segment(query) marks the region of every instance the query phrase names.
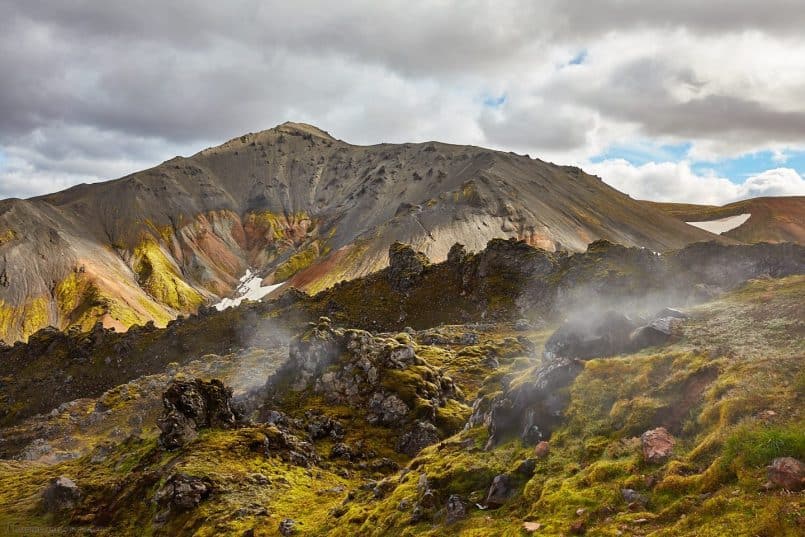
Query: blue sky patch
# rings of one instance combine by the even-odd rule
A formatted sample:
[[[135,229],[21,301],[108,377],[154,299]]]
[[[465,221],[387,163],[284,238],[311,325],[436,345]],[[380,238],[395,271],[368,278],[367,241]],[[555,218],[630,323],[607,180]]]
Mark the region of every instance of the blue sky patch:
[[[641,166],[651,162],[677,162],[688,160],[692,171],[698,175],[712,174],[727,178],[735,184],[742,184],[749,177],[771,169],[780,168],[792,168],[800,174],[805,176],[805,151],[785,151],[785,160],[777,159],[775,153],[771,151],[763,151],[747,154],[740,157],[711,161],[690,160],[688,156],[692,143],[657,145],[648,142],[611,147],[602,153],[591,158],[590,162],[597,163],[608,160],[623,159],[635,166]]]
[[[492,108],[500,108],[506,102],[507,98],[505,93],[498,96],[485,96],[483,99],[483,103],[485,107]]]
[[[579,52],[569,61],[568,65],[580,65],[584,63],[588,56],[588,52],[585,48]]]
[[[658,145],[646,142],[641,143],[610,147],[604,152],[591,158],[591,162],[596,163],[608,160],[619,159],[623,159],[636,166],[640,166],[652,162],[680,161],[685,159],[692,146],[691,142],[689,143]]]
[[[787,153],[785,161],[776,160],[773,151],[762,151],[731,159],[726,159],[714,162],[693,162],[690,168],[697,174],[713,172],[722,177],[726,177],[736,184],[742,183],[749,177],[763,172],[770,169],[781,168],[792,168],[801,174],[805,173],[805,151],[791,152]]]

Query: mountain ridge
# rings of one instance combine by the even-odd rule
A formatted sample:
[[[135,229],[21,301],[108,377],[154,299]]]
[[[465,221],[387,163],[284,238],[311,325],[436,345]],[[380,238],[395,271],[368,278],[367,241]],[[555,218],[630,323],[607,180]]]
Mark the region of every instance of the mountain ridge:
[[[479,251],[492,237],[516,238],[548,250],[582,251],[597,238],[660,251],[715,237],[628,197],[580,170],[484,148],[430,142],[357,146],[338,140],[315,126],[287,122],[269,130],[244,135],[186,157],[176,157],[154,167],[112,181],[81,185],[32,199],[0,201],[0,282],[0,340],[23,340],[43,326],[91,328],[96,321],[120,330],[152,320],[160,324],[229,295],[249,267],[271,284],[284,281],[313,291],[384,268],[387,248],[395,241],[410,243],[436,260],[444,259],[455,241]]]
[[[722,235],[744,242],[790,242],[805,243],[805,196],[754,197],[720,206],[675,203],[645,202],[651,206],[657,208],[682,221],[692,222],[702,220],[706,221],[744,214],[751,214],[747,221],[736,227],[727,231]]]

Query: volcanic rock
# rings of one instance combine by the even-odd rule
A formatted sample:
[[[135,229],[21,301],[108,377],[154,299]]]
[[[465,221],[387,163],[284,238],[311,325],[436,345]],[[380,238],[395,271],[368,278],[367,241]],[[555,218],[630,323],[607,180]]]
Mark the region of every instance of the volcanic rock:
[[[73,509],[81,498],[82,494],[79,488],[73,480],[65,476],[55,478],[51,479],[48,485],[42,493],[42,503],[45,510],[49,512],[54,512]]]

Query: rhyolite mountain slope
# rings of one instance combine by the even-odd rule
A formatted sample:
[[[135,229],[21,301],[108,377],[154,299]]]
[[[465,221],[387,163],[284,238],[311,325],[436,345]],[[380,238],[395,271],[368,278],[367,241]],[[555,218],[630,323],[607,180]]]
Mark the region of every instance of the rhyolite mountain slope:
[[[293,285],[313,291],[385,267],[387,249],[396,239],[411,244],[436,260],[444,259],[452,243],[461,242],[477,252],[493,237],[514,237],[547,250],[581,251],[596,238],[661,251],[714,237],[617,191],[579,169],[487,149],[438,143],[350,145],[310,125],[287,123],[263,132],[242,136],[187,158],[177,157],[148,170],[105,183],[77,186],[61,192],[27,200],[0,200],[0,339],[10,342],[23,339],[44,326],[91,328],[97,321],[120,330],[152,320],[158,324],[229,295],[247,268],[252,268],[270,284],[289,280]]]
[[[795,242],[805,245],[805,196],[791,196],[789,197],[765,197],[748,199],[721,206],[672,203],[646,202],[649,206],[659,209],[684,222],[695,222],[715,220],[746,214],[751,216],[740,225],[724,233],[724,236],[746,243],[765,242]]]

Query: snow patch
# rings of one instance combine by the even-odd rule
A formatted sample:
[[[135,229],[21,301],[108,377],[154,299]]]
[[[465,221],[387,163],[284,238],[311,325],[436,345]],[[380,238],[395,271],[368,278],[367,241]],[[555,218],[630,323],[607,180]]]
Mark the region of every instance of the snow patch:
[[[284,283],[266,286],[262,286],[262,278],[254,274],[250,268],[246,272],[240,280],[233,297],[223,299],[213,306],[220,312],[228,308],[238,306],[244,300],[258,301],[276,289],[282,286]]]
[[[715,234],[722,234],[743,225],[752,215],[748,213],[740,214],[741,215],[732,216],[714,220],[694,222],[685,222],[688,224]]]

